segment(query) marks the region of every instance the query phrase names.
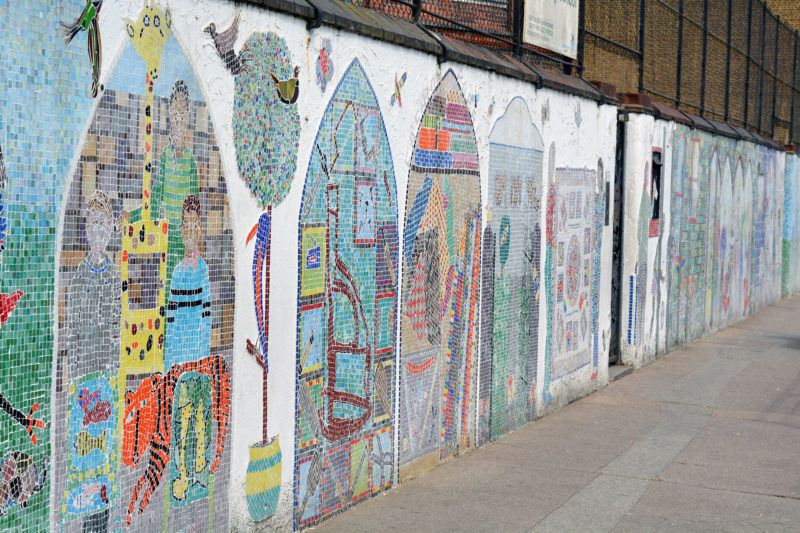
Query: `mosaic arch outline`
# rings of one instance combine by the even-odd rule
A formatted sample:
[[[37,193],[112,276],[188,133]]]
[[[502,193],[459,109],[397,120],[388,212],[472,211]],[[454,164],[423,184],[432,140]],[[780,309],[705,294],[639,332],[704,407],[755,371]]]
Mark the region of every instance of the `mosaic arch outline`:
[[[139,35],[145,17],[162,21],[160,38],[125,40],[121,56],[98,99],[66,194],[56,299],[59,334],[54,418],[69,420],[69,431],[56,431],[55,450],[70,451],[54,466],[56,521],[64,532],[88,529],[178,529],[188,524],[209,528],[227,525],[230,454],[229,438],[234,299],[233,241],[226,186],[212,121],[195,74],[171,28],[170,12],[146,3],[136,21],[128,20],[129,34]]]
[[[398,434],[401,466],[436,451],[444,457],[475,445],[478,349],[478,307],[480,276],[481,222],[481,199],[478,151],[469,108],[455,73],[448,69],[432,94],[423,113],[412,156],[406,200],[403,261],[404,283],[401,307],[400,408]]]
[[[298,308],[294,491],[294,527],[305,528],[393,485],[394,446],[394,381],[398,247],[396,189],[392,156],[378,100],[360,61],[356,57],[344,72],[327,105],[316,136],[305,183],[299,221],[298,264]]]
[[[543,169],[544,145],[540,132],[533,122],[527,104],[522,97],[514,97],[503,114],[495,123],[489,136],[489,188],[487,200],[487,222],[483,237],[481,313],[482,326],[480,373],[478,444],[482,444],[534,420],[538,353],[539,297],[541,262],[541,199],[544,182]]]

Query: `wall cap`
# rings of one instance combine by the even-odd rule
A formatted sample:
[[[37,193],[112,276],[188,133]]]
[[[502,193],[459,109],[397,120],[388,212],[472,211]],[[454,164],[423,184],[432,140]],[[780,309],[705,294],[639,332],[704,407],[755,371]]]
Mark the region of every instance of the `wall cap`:
[[[539,88],[544,87],[605,103],[609,100],[603,92],[583,79],[567,75],[539,66],[530,65],[508,53],[494,51],[484,47],[450,38],[434,32],[429,28],[380,12],[336,0],[236,0],[240,3],[246,3],[306,19],[310,29],[317,26],[316,20],[329,26],[438,56],[440,62],[453,61],[535,84]]]

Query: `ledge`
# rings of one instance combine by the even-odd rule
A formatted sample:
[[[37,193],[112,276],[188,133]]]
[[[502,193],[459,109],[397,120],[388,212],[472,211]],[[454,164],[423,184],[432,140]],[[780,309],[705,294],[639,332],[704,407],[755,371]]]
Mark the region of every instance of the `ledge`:
[[[659,119],[669,120],[686,125],[692,128],[707,132],[712,134],[763,145],[781,151],[786,149],[776,141],[764,137],[741,127],[714,120],[707,119],[690,113],[684,112],[674,107],[653,101],[649,96],[637,93],[629,93],[621,95],[622,103],[619,107],[629,113],[649,114]]]
[[[542,67],[528,65],[508,54],[437,34],[430,29],[390,15],[336,0],[238,0],[242,3],[246,3],[306,19],[310,30],[322,24],[423,52],[436,55],[440,62],[453,61],[522,80],[534,84],[539,88],[544,87],[576,95],[604,103],[617,103],[608,98],[598,89],[583,79],[565,75]]]
[[[777,142],[740,127],[717,121],[709,120],[651,100],[649,96],[636,93],[617,94],[613,85],[600,81],[591,82],[542,67],[526,64],[508,53],[497,51],[435,33],[429,28],[383,13],[336,0],[240,0],[238,1],[305,19],[310,31],[323,24],[350,32],[437,56],[439,62],[453,61],[528,82],[540,88],[544,87],[593,100],[603,104],[617,105],[626,112],[648,114],[660,119],[669,120],[717,135],[764,145],[779,150],[784,150],[784,146]]]

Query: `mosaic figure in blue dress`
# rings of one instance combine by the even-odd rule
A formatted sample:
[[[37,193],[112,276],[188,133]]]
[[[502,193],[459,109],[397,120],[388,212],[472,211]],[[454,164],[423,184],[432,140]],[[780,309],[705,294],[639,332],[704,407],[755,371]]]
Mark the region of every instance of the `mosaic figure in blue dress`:
[[[181,218],[181,234],[185,250],[184,258],[178,263],[173,272],[166,320],[168,324],[164,358],[165,371],[177,364],[200,360],[210,355],[211,322],[211,297],[208,266],[200,255],[199,245],[202,234],[201,209],[197,195],[188,195],[184,201]]]

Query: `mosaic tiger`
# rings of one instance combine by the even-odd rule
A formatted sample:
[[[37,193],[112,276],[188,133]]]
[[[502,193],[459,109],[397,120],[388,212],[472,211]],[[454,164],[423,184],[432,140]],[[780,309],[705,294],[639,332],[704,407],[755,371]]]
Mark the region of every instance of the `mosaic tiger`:
[[[170,461],[173,406],[173,398],[177,381],[184,372],[197,372],[211,377],[212,395],[212,419],[217,421],[217,441],[215,458],[210,472],[215,472],[222,458],[230,415],[231,378],[228,365],[221,356],[211,356],[198,361],[175,365],[164,374],[156,373],[143,381],[135,392],[127,391],[123,428],[124,434],[122,456],[123,463],[134,469],[148,448],[150,452],[149,464],[133,490],[127,514],[127,525],[130,526],[135,507],[142,491],[138,514],[142,514],[147,507],[150,499],[157,488]]]

